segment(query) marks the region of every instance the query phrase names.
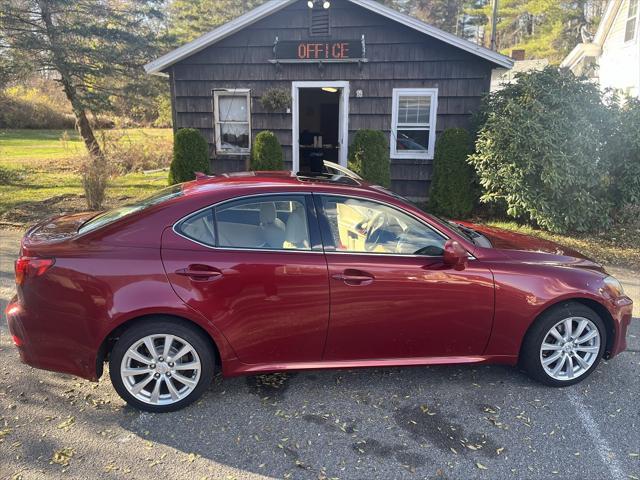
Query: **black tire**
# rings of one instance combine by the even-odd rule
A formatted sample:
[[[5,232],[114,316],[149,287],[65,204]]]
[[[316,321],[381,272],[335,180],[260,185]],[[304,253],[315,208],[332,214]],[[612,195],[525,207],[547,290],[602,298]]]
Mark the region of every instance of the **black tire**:
[[[567,302],[553,307],[542,314],[530,328],[525,337],[520,355],[520,364],[531,378],[543,384],[554,387],[564,387],[576,384],[587,378],[597,367],[605,351],[607,340],[607,333],[604,322],[596,312],[584,305],[576,302]],[[595,360],[589,369],[576,378],[565,380],[559,380],[552,377],[544,370],[540,354],[542,343],[553,326],[567,317],[582,317],[592,321],[597,328],[600,336],[600,347]]]
[[[112,349],[109,362],[109,372],[112,383],[116,391],[123,400],[133,407],[147,412],[162,413],[179,410],[197,400],[212,383],[215,370],[215,357],[210,341],[201,331],[185,322],[175,319],[163,317],[157,317],[134,324],[122,334]],[[187,396],[171,404],[157,405],[147,403],[136,398],[126,387],[120,373],[120,367],[127,350],[138,341],[150,335],[161,335],[170,334],[186,341],[194,348],[199,358],[201,365],[200,375],[196,386]]]

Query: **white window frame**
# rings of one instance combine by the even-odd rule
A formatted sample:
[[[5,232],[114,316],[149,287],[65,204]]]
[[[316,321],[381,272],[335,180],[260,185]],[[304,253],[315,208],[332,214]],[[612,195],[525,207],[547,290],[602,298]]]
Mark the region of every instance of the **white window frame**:
[[[217,89],[213,91],[214,113],[214,126],[216,150],[216,154],[227,155],[247,155],[251,152],[252,140],[251,111],[251,89]],[[219,116],[219,98],[222,96],[228,96],[245,97],[247,104],[247,122],[221,122]],[[248,129],[249,143],[248,147],[239,151],[233,151],[222,148],[221,133],[221,124],[234,124],[241,125],[248,124]]]
[[[640,0],[629,0],[627,12],[627,17],[624,24],[624,39],[625,43],[635,42],[638,34],[638,23],[640,20]],[[628,25],[630,21],[634,21],[634,27],[633,36],[627,40],[626,36]],[[635,3],[635,14],[631,16],[632,7]]]
[[[390,155],[392,159],[425,159],[429,160],[434,158],[438,101],[438,88],[393,88],[392,113],[392,122],[390,144]],[[401,96],[430,96],[431,102],[429,120],[429,124],[404,124],[398,125],[398,117],[399,101]],[[397,142],[396,144],[397,133],[399,128],[403,130],[429,130],[429,144],[426,152],[397,150]]]
[[[339,158],[338,163],[342,166],[347,167],[348,161],[349,123],[349,109],[350,87],[349,81],[293,81],[291,94],[292,96],[292,171],[296,174],[299,170],[300,153],[299,138],[299,90],[302,88],[316,88],[331,87],[339,89],[341,93],[339,111],[339,123],[338,127],[339,135],[338,141],[339,145]]]

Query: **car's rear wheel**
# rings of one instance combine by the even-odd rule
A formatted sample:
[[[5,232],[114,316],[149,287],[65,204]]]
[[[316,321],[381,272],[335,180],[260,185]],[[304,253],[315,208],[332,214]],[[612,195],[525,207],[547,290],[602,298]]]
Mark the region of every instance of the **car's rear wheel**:
[[[585,379],[595,370],[603,355],[606,343],[606,330],[603,320],[591,309],[579,303],[569,302],[552,309],[541,315],[526,336],[521,353],[521,363],[532,378],[547,385],[558,387],[572,385]]]
[[[165,412],[174,411],[182,408],[199,398],[212,381],[215,361],[210,344],[204,335],[196,329],[185,324],[170,320],[158,319],[136,324],[124,332],[115,344],[111,354],[109,363],[111,380],[117,392],[128,404],[139,409],[151,412]]]

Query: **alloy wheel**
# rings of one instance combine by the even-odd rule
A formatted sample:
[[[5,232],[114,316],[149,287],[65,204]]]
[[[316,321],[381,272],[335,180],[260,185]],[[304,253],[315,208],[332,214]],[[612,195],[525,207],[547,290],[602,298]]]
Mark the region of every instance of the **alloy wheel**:
[[[120,368],[120,374],[123,384],[130,394],[140,401],[152,405],[169,405],[177,402],[187,397],[197,386],[200,379],[202,368],[200,359],[194,347],[185,340],[177,336],[169,334],[147,335],[134,343],[128,348],[123,357]]]
[[[582,317],[568,317],[556,323],[546,334],[540,348],[540,360],[546,374],[557,381],[570,381],[588,372],[597,360],[599,355],[601,343],[601,335],[596,325],[589,319]]]

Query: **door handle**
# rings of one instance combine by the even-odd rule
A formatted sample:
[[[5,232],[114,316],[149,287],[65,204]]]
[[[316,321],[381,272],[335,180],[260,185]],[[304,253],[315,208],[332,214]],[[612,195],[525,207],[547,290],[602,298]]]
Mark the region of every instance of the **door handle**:
[[[348,285],[366,285],[370,284],[374,281],[375,277],[372,275],[362,271],[354,270],[347,269],[342,273],[331,275],[334,280],[342,281]]]
[[[203,265],[193,264],[195,265],[189,265],[187,268],[175,270],[177,275],[185,276],[197,281],[202,281],[216,279],[222,277],[223,273],[219,270],[215,268]]]

